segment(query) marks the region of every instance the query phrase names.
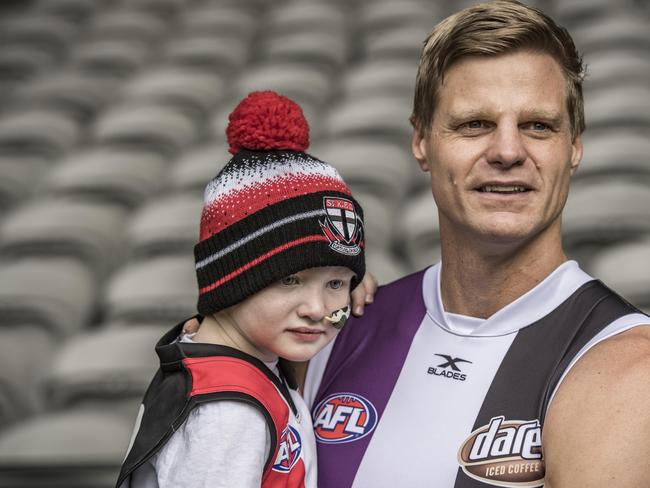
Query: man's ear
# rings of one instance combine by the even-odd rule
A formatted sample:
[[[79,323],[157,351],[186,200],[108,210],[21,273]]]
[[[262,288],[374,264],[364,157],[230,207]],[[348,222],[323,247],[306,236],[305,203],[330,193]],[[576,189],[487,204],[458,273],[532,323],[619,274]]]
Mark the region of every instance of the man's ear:
[[[427,155],[427,139],[424,135],[420,129],[414,128],[412,137],[411,146],[412,152],[420,167],[424,172],[428,172],[430,168]]]
[[[582,142],[581,135],[577,135],[574,140],[572,144],[571,164],[570,169],[571,176],[573,176],[577,170],[581,161],[583,154],[583,146]]]

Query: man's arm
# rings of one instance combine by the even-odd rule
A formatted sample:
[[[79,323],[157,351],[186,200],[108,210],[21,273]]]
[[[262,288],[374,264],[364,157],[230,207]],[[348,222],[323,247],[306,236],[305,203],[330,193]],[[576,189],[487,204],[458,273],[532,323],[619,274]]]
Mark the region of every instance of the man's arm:
[[[543,433],[544,456],[546,463],[546,488],[642,488],[650,486],[650,327],[642,326],[626,331],[595,346],[581,358],[567,375],[550,406]]]

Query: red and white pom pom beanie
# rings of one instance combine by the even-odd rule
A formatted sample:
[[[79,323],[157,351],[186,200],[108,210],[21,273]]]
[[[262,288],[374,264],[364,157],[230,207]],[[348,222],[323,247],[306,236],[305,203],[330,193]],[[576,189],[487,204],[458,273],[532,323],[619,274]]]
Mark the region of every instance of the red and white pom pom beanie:
[[[300,107],[289,99],[274,92],[252,92],[230,113],[227,133],[232,159],[206,187],[200,226],[200,239],[194,250],[199,288],[198,310],[201,315],[209,315],[233,305],[288,275],[310,268],[325,266],[344,266],[357,274],[351,286],[355,287],[365,274],[363,211],[334,167],[304,152],[309,144],[309,127]]]

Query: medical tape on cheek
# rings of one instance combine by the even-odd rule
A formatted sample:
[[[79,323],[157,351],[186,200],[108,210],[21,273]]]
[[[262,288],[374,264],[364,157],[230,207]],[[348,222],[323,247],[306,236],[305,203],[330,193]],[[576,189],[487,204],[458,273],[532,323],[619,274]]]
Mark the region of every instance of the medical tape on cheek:
[[[351,308],[349,305],[345,307],[332,312],[332,314],[324,317],[336,330],[341,330],[344,326],[351,313]]]

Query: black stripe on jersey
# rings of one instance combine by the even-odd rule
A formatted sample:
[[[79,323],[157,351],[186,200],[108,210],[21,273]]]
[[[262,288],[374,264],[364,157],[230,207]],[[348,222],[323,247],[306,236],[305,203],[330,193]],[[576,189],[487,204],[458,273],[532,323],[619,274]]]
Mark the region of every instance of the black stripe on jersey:
[[[553,311],[538,321],[520,330],[503,359],[487,393],[472,430],[488,425],[493,417],[504,416],[506,420],[539,420],[542,426],[550,397],[564,371],[576,354],[598,333],[617,318],[639,311],[600,282],[593,280],[583,285]],[[454,488],[486,488],[488,484],[472,479],[459,468]]]

